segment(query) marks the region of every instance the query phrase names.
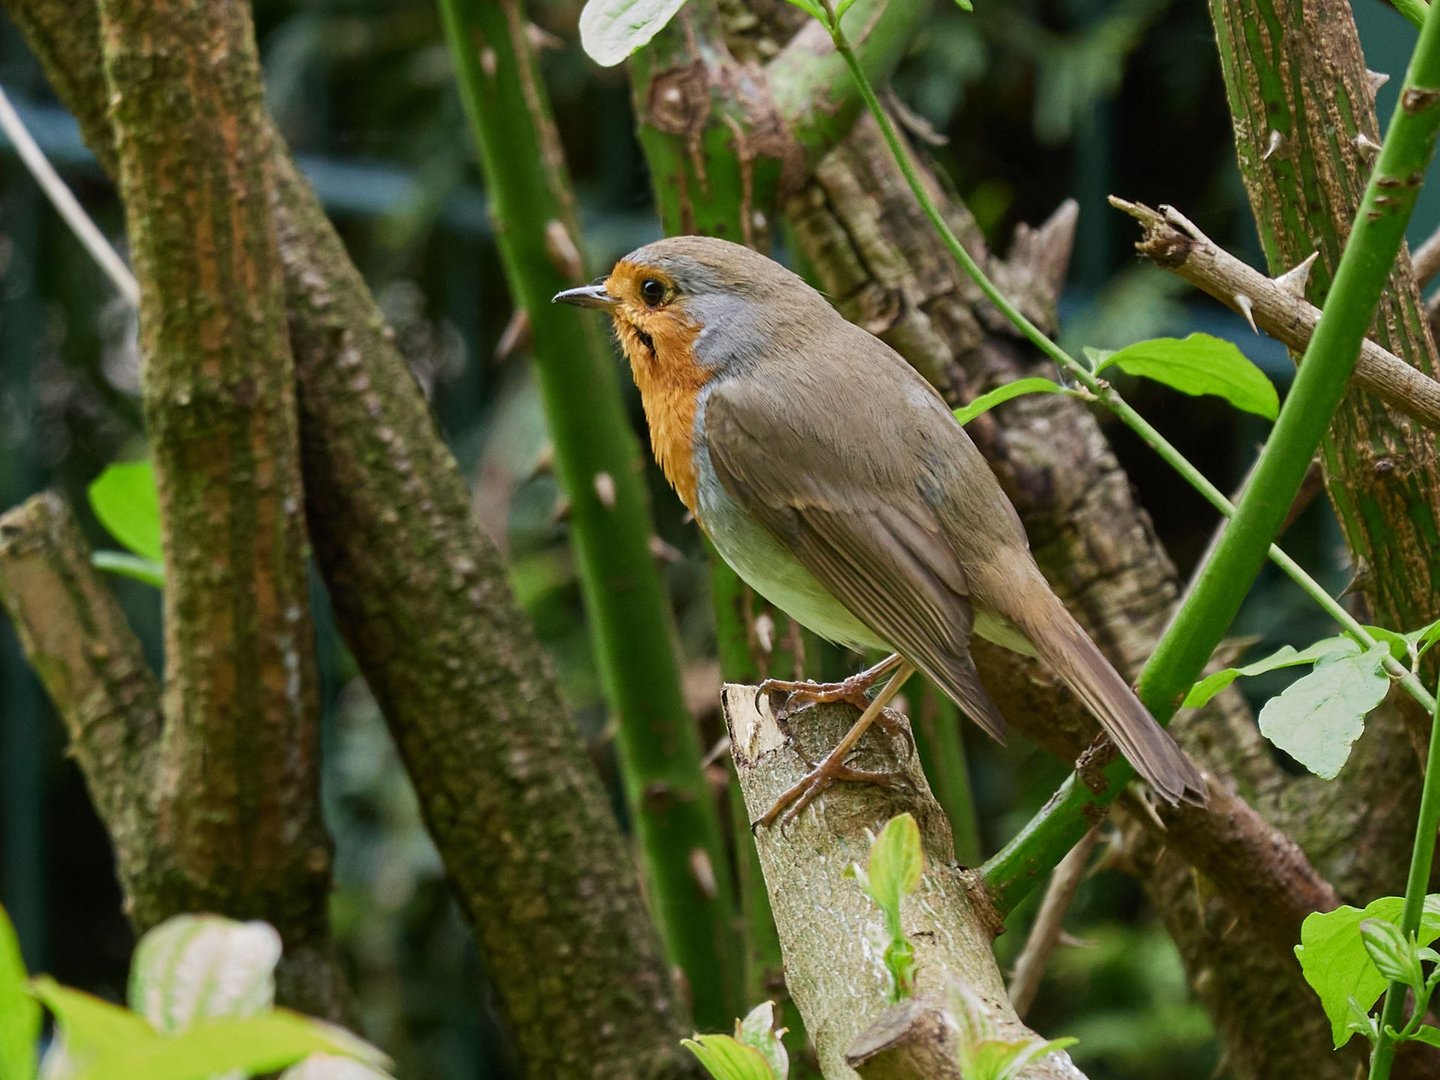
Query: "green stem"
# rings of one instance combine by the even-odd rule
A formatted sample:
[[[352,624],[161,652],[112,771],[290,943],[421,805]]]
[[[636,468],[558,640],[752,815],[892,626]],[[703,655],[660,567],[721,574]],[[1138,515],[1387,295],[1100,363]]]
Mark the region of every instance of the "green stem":
[[[514,304],[530,315],[537,373],[560,481],[570,501],[570,523],[591,632],[607,698],[618,725],[616,742],[626,799],[638,835],[655,915],[672,960],[689,976],[696,1022],[701,1028],[727,1028],[741,1007],[730,871],[716,806],[702,769],[699,733],[683,699],[670,609],[648,544],[652,528],[643,479],[642,454],[624,414],[614,359],[594,323],[551,304],[553,294],[583,278],[572,195],[550,118],[548,103],[527,39],[520,0],[439,0],[463,99],[477,145],[497,226],[497,242]]]
[[[1274,429],[1237,509],[1109,387],[1030,322],[994,285],[956,237],[928,192],[835,18],[829,0],[824,0],[832,38],[920,205],[953,256],[993,305],[1033,344],[1098,397],[1231,520],[1220,541],[1140,677],[1136,692],[1160,722],[1168,722],[1237,612],[1246,592],[1235,583],[1252,581],[1267,553],[1362,644],[1374,644],[1370,636],[1271,542],[1284,520],[1307,467],[1342,397],[1413,207],[1422,175],[1432,153],[1440,112],[1429,86],[1440,86],[1440,53],[1432,44],[1438,34],[1427,17],[1404,89],[1335,278],[1332,293]],[[1109,765],[1097,792],[1086,789],[1072,776],[1035,820],[984,868],[1000,911],[1008,912],[1085,832],[1092,814],[1112,801],[1135,772],[1121,758]],[[1386,666],[1415,699],[1433,710],[1435,700],[1414,676],[1393,659]]]
[[[1432,867],[1437,835],[1440,831],[1440,707],[1432,711],[1432,725],[1421,802],[1407,881],[1400,928],[1405,938],[1413,940],[1418,933]],[[1388,1080],[1397,1044],[1386,1032],[1389,1027],[1398,1028],[1404,1012],[1408,987],[1403,983],[1392,981],[1387,989],[1382,1009],[1379,1038],[1372,1052],[1369,1075],[1370,1080]],[[1423,1017],[1427,1002],[1416,1002],[1416,1017]]]
[[[1392,0],[1392,4],[1399,13],[1418,28],[1423,28],[1430,5],[1423,0]]]
[[[953,832],[956,859],[963,866],[969,867],[979,864],[982,850],[978,821],[959,711],[952,701],[928,680],[923,680],[918,691],[912,731],[926,776],[933,786],[936,799],[945,810]]]

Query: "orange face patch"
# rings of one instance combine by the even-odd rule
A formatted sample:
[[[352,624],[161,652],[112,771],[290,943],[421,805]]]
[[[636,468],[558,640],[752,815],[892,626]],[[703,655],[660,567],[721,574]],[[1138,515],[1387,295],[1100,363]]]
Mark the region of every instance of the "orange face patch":
[[[616,332],[642,399],[655,458],[680,499],[692,513],[696,512],[696,476],[693,461],[693,435],[698,393],[711,374],[695,358],[694,347],[700,328],[669,302],[653,306],[645,301],[642,291],[645,281],[659,281],[670,289],[669,279],[660,271],[624,262],[618,264],[605,283],[606,291],[619,301],[613,311]]]

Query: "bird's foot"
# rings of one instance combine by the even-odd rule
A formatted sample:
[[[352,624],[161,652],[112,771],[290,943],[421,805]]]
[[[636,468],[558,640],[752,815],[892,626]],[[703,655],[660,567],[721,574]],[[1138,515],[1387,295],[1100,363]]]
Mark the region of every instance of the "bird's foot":
[[[785,730],[788,719],[797,713],[820,704],[848,702],[864,713],[871,703],[867,694],[881,679],[899,664],[900,656],[892,655],[877,665],[837,682],[827,683],[773,679],[765,679],[757,689],[757,704],[761,695],[781,698],[774,705],[774,713],[778,724]]]
[[[865,783],[886,787],[914,787],[905,772],[871,772],[852,768],[837,749],[820,762],[813,765],[812,769],[794,785],[781,794],[770,808],[752,827],[770,827],[778,822],[783,828],[793,823],[803,810],[835,782]]]

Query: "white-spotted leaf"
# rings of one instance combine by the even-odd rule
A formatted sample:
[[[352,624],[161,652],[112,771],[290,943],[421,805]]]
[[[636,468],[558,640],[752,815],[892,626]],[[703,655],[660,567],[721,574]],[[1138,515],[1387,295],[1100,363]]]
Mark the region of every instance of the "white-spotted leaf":
[[[1098,359],[1094,370],[1097,375],[1111,367],[1117,367],[1128,374],[1152,379],[1187,394],[1220,396],[1238,408],[1273,420],[1278,415],[1278,396],[1269,378],[1231,342],[1202,333],[1193,333],[1184,339],[1160,338],[1139,342],[1109,354],[1086,351]]]
[[[129,997],[131,1007],[164,1034],[183,1031],[197,1020],[256,1016],[272,1007],[274,998],[274,971],[281,955],[281,941],[275,930],[265,922],[239,922],[213,915],[181,915],[170,919],[146,934],[137,946],[132,963]]]
[[[782,1040],[784,1029],[776,1029],[774,1002],[765,1001],[755,1007],[742,1019],[737,1021],[735,1034],[737,1039],[761,1054],[773,1074],[781,1080],[785,1080],[789,1073],[788,1055]]]
[[[646,44],[667,25],[684,4],[685,0],[589,0],[581,12],[579,23],[581,45],[586,54],[599,65],[606,67],[615,66]]]
[[[1259,716],[1259,729],[1264,736],[1314,774],[1326,779],[1333,779],[1348,758],[1352,744],[1363,733],[1365,716],[1384,698],[1390,683],[1383,666],[1390,650],[1381,643],[1362,654],[1344,657],[1320,665],[1264,705]]]
[[[282,1073],[279,1080],[391,1080],[390,1075],[364,1062],[355,1059],[327,1054],[314,1054]]]

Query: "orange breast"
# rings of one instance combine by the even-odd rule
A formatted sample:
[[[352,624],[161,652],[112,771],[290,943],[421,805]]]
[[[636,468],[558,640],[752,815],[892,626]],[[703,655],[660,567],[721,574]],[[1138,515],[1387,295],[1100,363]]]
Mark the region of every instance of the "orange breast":
[[[657,312],[639,328],[621,320],[616,328],[640,393],[649,428],[653,453],[664,474],[686,507],[694,514],[697,509],[697,486],[693,455],[693,438],[698,393],[711,374],[694,360],[693,346],[699,328],[671,312]],[[653,344],[653,352],[641,343],[639,332],[647,334]]]

